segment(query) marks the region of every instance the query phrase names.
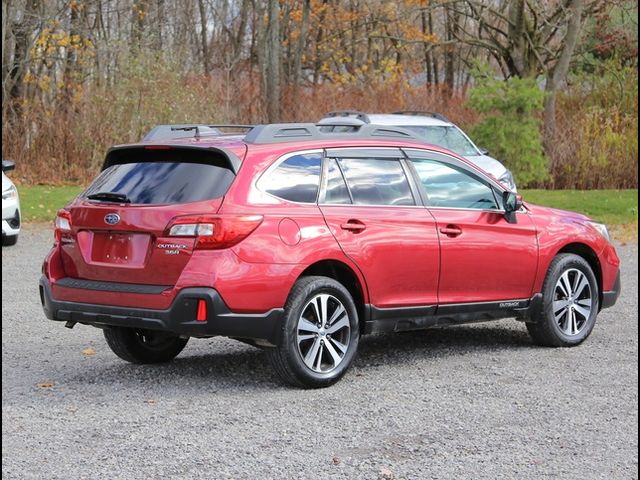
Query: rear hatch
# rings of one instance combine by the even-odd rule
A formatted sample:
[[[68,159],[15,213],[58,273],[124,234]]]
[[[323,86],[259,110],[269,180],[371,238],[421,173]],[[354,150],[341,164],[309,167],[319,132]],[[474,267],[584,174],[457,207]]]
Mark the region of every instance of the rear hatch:
[[[169,229],[176,217],[187,216],[194,217],[215,214],[222,204],[224,196],[235,178],[240,161],[233,152],[199,147],[146,145],[114,148],[109,152],[101,173],[94,181],[61,215],[69,221],[69,228],[55,231],[60,241],[62,262],[67,277],[99,281],[171,286],[175,284],[194,251],[195,237],[168,236]]]

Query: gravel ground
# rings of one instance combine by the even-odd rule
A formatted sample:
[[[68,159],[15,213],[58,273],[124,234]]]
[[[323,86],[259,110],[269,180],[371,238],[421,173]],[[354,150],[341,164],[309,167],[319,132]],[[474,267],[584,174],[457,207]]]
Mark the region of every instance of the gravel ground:
[[[45,319],[38,300],[37,285],[41,262],[53,239],[49,229],[30,227],[25,230],[16,247],[2,248],[2,478],[132,478],[309,478],[387,479],[444,478],[536,478],[617,479],[638,478],[638,244],[618,247],[623,267],[623,292],[616,306],[602,312],[593,334],[582,346],[571,349],[546,349],[533,346],[523,324],[512,320],[414,333],[365,337],[353,368],[341,382],[325,390],[305,391],[284,387],[278,382],[261,350],[226,339],[193,340],[173,363],[160,366],[134,366],[121,361],[108,348],[99,329],[78,325],[73,331]]]

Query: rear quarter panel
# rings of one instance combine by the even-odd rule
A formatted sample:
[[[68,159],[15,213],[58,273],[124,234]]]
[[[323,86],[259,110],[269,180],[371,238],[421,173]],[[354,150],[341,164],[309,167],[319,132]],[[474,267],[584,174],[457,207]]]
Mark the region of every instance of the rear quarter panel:
[[[272,300],[266,303],[274,304],[270,308],[282,307],[295,282],[307,267],[319,261],[334,260],[346,265],[358,276],[365,302],[369,301],[366,283],[362,274],[358,268],[344,253],[326,225],[323,215],[316,204],[304,204],[285,201],[264,192],[257,187],[260,177],[269,166],[283,155],[295,151],[309,150],[304,147],[293,148],[291,145],[280,148],[270,146],[253,146],[244,161],[236,180],[225,197],[220,213],[250,215],[263,215],[263,221],[253,233],[231,249],[242,263],[254,265],[262,265],[268,284],[262,286],[262,290],[270,292]],[[235,297],[237,292],[246,291],[250,282],[241,282],[237,286],[221,293],[225,299]],[[256,292],[260,289],[252,288]]]

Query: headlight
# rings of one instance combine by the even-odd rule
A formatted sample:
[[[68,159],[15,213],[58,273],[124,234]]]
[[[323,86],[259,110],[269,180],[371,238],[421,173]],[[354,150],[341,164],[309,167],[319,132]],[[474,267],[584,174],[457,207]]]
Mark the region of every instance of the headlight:
[[[596,229],[603,237],[607,239],[607,241],[610,241],[610,238],[606,225],[594,222],[586,222],[590,225]]]
[[[7,200],[17,198],[17,190],[15,186],[11,185],[10,187],[2,192],[2,198],[3,200]]]
[[[516,193],[516,187],[512,172],[508,170],[499,178],[500,182],[512,191]]]

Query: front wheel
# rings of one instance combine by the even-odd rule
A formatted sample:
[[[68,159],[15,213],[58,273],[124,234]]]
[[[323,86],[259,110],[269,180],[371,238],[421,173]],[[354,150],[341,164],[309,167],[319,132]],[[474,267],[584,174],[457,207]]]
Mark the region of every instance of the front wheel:
[[[338,381],[347,371],[356,355],[359,338],[359,329],[358,316],[355,304],[349,292],[343,285],[327,277],[311,276],[300,279],[294,286],[287,302],[279,346],[268,349],[267,354],[278,375],[286,382],[292,385],[305,388],[316,388],[329,386]]]
[[[534,322],[526,324],[528,330],[535,342],[543,346],[562,347],[568,347],[577,345],[584,341],[590,334],[594,327],[599,308],[599,297],[597,281],[591,267],[583,258],[573,254],[560,254],[555,257],[550,266],[543,287],[543,307]]]
[[[109,347],[117,356],[126,361],[138,364],[145,364],[160,363],[170,361],[180,353],[189,340],[172,334],[158,331],[136,329],[120,327],[112,327],[104,330],[104,336]]]

